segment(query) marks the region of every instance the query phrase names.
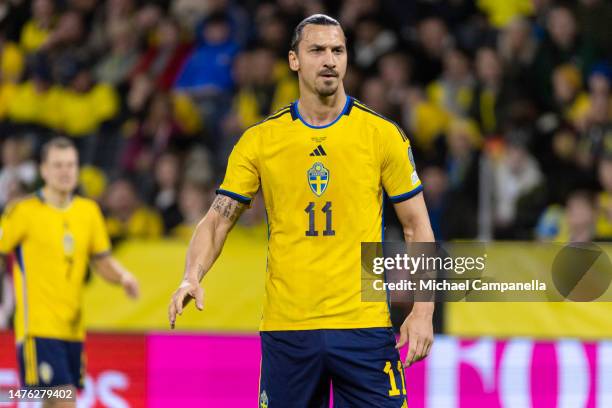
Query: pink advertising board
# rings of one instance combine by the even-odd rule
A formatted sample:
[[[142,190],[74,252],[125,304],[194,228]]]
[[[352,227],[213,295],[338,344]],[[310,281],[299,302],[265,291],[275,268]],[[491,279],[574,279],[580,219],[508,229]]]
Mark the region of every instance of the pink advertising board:
[[[257,406],[260,359],[260,351],[259,336],[175,335],[149,335],[148,342],[148,407],[159,408],[172,406],[229,407],[246,407]]]
[[[426,361],[415,364],[406,371],[408,402],[411,408],[523,407],[544,408],[612,408],[612,342],[606,341],[584,343],[577,340],[536,341],[528,339],[499,340],[484,338],[469,340],[446,336],[438,336],[430,357]],[[148,405],[152,407],[168,406],[170,401],[186,406],[214,407],[218,406],[239,407],[256,406],[260,363],[259,336],[173,335],[149,335],[148,346]]]

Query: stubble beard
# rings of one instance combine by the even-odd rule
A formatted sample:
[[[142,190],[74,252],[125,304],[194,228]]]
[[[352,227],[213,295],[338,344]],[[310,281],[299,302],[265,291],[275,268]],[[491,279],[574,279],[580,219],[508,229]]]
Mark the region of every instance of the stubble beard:
[[[325,85],[325,84],[318,86],[314,87],[317,93],[320,97],[326,97],[333,96],[337,91],[339,86],[339,82],[336,82],[336,84]]]

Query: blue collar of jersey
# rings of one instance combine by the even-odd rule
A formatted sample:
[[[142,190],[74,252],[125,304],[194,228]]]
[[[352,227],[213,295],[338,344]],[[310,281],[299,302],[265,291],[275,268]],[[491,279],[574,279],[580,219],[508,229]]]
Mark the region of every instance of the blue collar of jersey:
[[[68,202],[65,207],[57,207],[46,200],[43,193],[42,188],[41,188],[37,190],[36,190],[34,194],[42,203],[58,210],[63,211],[69,209],[72,204],[74,200],[74,194],[71,194]]]
[[[321,129],[329,127],[336,123],[344,115],[349,115],[350,112],[353,105],[353,98],[346,94],[346,101],[342,111],[333,121],[325,125],[317,126],[310,124],[303,119],[299,112],[298,107],[298,101],[293,102],[290,107],[291,115],[293,120],[299,119],[303,124],[310,128],[315,129]]]

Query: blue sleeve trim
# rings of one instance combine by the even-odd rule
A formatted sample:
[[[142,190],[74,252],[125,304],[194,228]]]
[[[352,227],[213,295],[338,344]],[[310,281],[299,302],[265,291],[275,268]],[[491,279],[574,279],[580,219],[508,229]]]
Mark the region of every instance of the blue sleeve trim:
[[[217,189],[215,194],[219,194],[224,195],[230,197],[243,204],[250,204],[251,200],[250,198],[233,192],[221,189]]]
[[[90,256],[91,259],[99,259],[103,258],[112,254],[111,249],[96,253],[95,253]]]
[[[423,190],[423,186],[422,184],[417,187],[411,191],[406,193],[394,196],[390,196],[389,198],[393,204],[398,203],[409,199],[413,197],[419,193]]]

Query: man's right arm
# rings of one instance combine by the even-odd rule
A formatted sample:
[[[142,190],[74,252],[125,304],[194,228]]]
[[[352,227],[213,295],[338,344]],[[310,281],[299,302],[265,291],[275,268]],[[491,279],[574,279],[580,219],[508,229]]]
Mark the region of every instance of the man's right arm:
[[[193,235],[187,251],[185,271],[182,282],[174,293],[168,309],[168,316],[171,328],[175,326],[176,316],[181,314],[183,309],[193,297],[196,301],[196,306],[199,310],[203,310],[203,290],[199,283],[212,266],[220,254],[227,236],[229,232],[247,205],[225,195],[218,194],[207,213],[197,226]]]

